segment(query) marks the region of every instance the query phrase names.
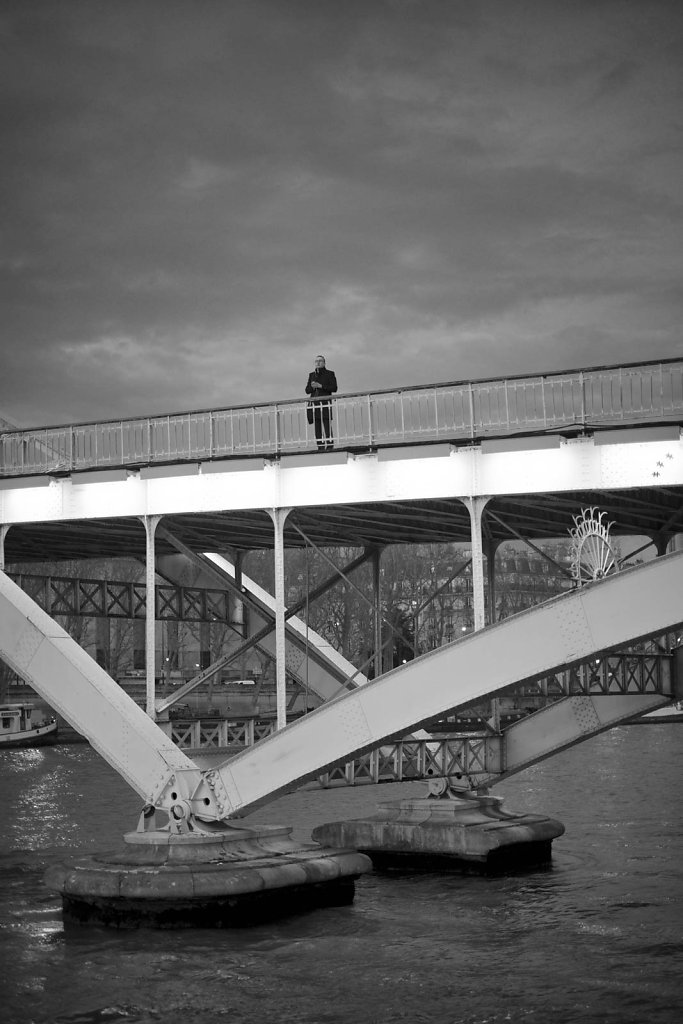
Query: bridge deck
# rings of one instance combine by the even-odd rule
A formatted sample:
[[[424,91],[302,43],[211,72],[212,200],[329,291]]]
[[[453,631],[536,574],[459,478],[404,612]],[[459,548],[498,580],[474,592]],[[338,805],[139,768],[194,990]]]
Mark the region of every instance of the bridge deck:
[[[649,423],[683,422],[683,359],[629,365],[579,369],[560,373],[452,383],[342,396],[332,399],[335,447],[353,450],[435,442],[464,442],[529,433],[568,433]],[[307,423],[307,400],[297,400],[219,410],[203,410],[97,423],[61,425],[0,433],[0,477],[192,461],[277,456],[316,450],[313,428]]]

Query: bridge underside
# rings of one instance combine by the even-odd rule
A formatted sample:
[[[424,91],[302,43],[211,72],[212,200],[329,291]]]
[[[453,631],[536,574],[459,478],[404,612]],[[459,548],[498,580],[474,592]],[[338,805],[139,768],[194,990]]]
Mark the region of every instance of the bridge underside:
[[[494,542],[506,542],[517,536],[542,540],[565,536],[574,525],[573,518],[583,507],[596,506],[613,522],[613,536],[644,536],[666,540],[672,534],[683,531],[683,485],[629,488],[625,490],[579,490],[542,494],[536,493],[490,497],[483,516],[484,537]],[[360,547],[428,543],[471,543],[471,521],[467,507],[458,498],[321,505],[293,510],[284,528],[285,547],[302,547],[305,542],[295,525],[316,545]],[[131,517],[13,524],[5,539],[5,564],[94,558],[145,558],[145,532],[138,517]],[[272,519],[264,509],[251,509],[163,516],[163,524],[175,538],[195,552],[207,551],[271,549],[274,544]],[[174,547],[159,535],[156,545],[157,555],[174,554]]]

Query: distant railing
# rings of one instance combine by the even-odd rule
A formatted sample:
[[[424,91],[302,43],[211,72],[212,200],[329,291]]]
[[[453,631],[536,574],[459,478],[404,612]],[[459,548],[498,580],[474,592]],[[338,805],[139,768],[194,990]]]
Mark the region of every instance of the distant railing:
[[[251,746],[276,731],[275,720],[260,720],[250,717],[242,720],[232,721],[225,719],[184,720],[159,723],[163,731],[172,738],[173,742],[183,749],[204,749],[208,751],[229,748],[240,749]]]
[[[560,700],[577,696],[672,695],[674,674],[672,649],[681,643],[678,634],[663,634],[653,645],[657,650],[638,651],[634,650],[596,654],[586,661],[530,683],[520,683],[509,689],[507,696],[514,695],[519,709],[527,713]],[[355,760],[331,769],[322,785],[339,784],[345,780],[386,781],[393,771],[392,780],[437,775],[469,774],[491,770],[491,765],[484,759],[485,749],[475,736],[419,740],[411,737],[385,744]],[[275,719],[248,717],[236,720],[217,718],[185,718],[160,723],[161,728],[182,748],[221,749],[240,749],[250,746],[276,731]],[[459,715],[455,714],[439,723],[432,722],[427,728],[436,732],[457,731]],[[459,757],[466,753],[466,759],[456,768],[452,760],[455,751]]]
[[[388,742],[318,777],[318,783],[324,788],[416,780],[461,775],[471,775],[500,772],[500,738],[454,736],[435,740],[419,740],[409,739]],[[161,727],[182,750],[198,750],[207,753],[224,751],[227,757],[277,731],[274,722],[258,722],[248,720],[241,722],[222,721],[213,723],[198,721],[182,723],[160,723]]]
[[[632,424],[683,420],[683,359],[485,381],[463,382],[342,396],[332,400],[332,421],[336,448],[371,448],[412,443],[471,440],[524,433],[614,427]],[[307,401],[298,401],[171,414],[164,416],[9,431],[0,434],[0,476],[11,476],[229,458],[284,455],[316,450],[314,427],[307,422]]]
[[[48,576],[23,573],[7,573],[37,604],[51,615],[65,615],[69,616],[144,619],[146,615],[146,584],[134,581],[100,580],[77,577]],[[166,584],[155,584],[155,616],[156,620],[196,622],[230,622],[230,603],[227,591],[214,588],[184,587]]]

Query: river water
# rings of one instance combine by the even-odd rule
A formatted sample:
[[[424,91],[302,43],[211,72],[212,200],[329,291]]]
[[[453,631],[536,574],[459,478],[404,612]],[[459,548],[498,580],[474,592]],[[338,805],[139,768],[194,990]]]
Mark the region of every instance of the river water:
[[[683,727],[674,725],[624,727],[592,739],[494,788],[512,810],[546,813],[564,822],[567,834],[554,842],[550,869],[500,877],[447,874],[370,874],[359,881],[351,907],[321,909],[248,929],[116,932],[97,928],[63,929],[59,899],[43,887],[42,872],[57,859],[120,847],[122,833],[135,829],[141,801],[88,746],[68,745],[0,754],[0,869],[0,1020],[5,1024],[94,1024],[98,1022],[270,1022],[286,1024],[463,1024],[603,1022],[666,1024],[679,1020],[683,996]],[[302,792],[278,800],[246,821],[294,825],[294,836],[306,840],[317,823],[370,814],[378,801],[423,793],[423,784]]]

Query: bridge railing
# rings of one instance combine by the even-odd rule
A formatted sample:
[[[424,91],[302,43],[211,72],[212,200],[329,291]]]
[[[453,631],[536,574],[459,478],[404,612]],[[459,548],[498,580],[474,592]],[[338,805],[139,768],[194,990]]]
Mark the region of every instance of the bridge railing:
[[[442,384],[336,397],[331,404],[335,445],[341,448],[376,447],[434,441],[458,441],[567,428],[598,428],[683,419],[683,359],[581,370],[537,376]],[[288,401],[279,403],[172,414],[164,416],[9,431],[0,434],[0,475],[9,476],[175,462],[307,452],[316,448],[314,428],[307,420],[307,401]]]

